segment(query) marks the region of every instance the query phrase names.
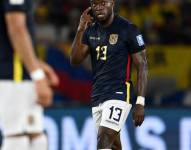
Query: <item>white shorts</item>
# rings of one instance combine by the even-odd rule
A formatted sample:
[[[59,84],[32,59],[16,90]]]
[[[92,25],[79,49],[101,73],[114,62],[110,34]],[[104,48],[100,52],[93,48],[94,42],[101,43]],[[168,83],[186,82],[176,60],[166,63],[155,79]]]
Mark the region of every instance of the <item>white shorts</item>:
[[[126,120],[131,109],[132,105],[127,103],[127,102],[119,100],[109,100],[105,102],[104,103],[99,105],[100,106],[94,107],[92,109],[92,113],[93,119],[96,125],[97,130],[98,132],[99,126],[101,126],[106,127],[114,130],[118,132],[119,132],[125,123]]]
[[[37,101],[37,96],[35,90],[35,88],[33,82],[28,81],[24,81],[20,83],[15,83],[12,81],[2,81],[1,79],[0,84],[0,123],[2,127],[3,133],[5,136],[9,135],[27,133],[38,133],[43,131],[43,110],[41,106],[36,103]]]

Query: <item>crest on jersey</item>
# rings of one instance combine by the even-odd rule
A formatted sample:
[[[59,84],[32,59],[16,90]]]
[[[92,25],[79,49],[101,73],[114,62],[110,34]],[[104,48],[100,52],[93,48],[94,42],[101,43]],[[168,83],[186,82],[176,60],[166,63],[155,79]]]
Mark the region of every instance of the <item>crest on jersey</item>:
[[[109,39],[109,43],[112,45],[115,45],[118,41],[118,34],[111,34]]]

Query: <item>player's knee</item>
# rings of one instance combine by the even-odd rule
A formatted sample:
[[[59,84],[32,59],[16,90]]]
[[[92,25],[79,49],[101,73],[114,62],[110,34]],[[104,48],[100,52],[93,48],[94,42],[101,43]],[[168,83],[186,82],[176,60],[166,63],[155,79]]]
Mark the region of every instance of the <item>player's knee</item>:
[[[26,136],[10,136],[8,137],[4,137],[2,146],[2,150],[25,150],[25,149],[27,150],[29,146],[30,142],[29,138]]]
[[[121,144],[120,137],[117,137],[117,138],[114,142],[112,146],[112,150],[122,150],[122,145]]]
[[[112,147],[112,150],[122,150],[122,148],[121,143],[114,143]]]
[[[113,142],[112,137],[111,138],[110,134],[106,133],[101,133],[103,134],[99,134],[98,137],[97,142],[98,140],[97,145],[98,145],[98,149],[110,149]]]

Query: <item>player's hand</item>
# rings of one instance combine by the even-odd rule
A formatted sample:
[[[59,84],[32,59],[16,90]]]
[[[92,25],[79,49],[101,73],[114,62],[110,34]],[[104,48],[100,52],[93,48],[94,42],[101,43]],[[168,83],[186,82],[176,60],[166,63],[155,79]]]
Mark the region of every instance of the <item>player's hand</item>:
[[[42,68],[45,73],[47,80],[51,87],[52,86],[57,86],[59,84],[59,80],[58,77],[54,71],[51,66],[50,66],[46,63],[42,61],[38,61],[40,62],[40,68]]]
[[[142,122],[143,124],[145,114],[144,111],[144,106],[140,105],[141,104],[136,104],[134,109],[133,112],[133,119],[135,127],[140,126],[141,126]]]
[[[37,101],[41,106],[46,107],[50,106],[52,103],[53,96],[53,92],[48,83],[46,78],[44,78],[44,79],[36,81],[35,82],[35,86],[38,98],[38,101]]]
[[[78,30],[86,30],[87,27],[93,23],[94,18],[89,14],[88,13],[90,12],[91,8],[92,7],[88,7],[82,14],[80,20],[79,27],[78,25]]]

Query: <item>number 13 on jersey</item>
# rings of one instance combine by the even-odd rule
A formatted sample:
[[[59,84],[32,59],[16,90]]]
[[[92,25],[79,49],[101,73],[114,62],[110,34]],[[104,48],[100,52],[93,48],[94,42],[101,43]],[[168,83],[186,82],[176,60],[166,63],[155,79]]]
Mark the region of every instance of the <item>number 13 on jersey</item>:
[[[96,50],[97,52],[97,60],[101,60],[106,61],[107,59],[107,51],[108,47],[106,46],[97,46]]]

